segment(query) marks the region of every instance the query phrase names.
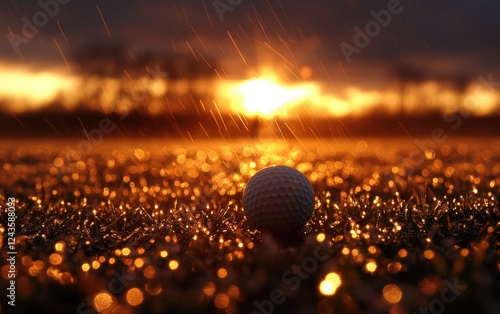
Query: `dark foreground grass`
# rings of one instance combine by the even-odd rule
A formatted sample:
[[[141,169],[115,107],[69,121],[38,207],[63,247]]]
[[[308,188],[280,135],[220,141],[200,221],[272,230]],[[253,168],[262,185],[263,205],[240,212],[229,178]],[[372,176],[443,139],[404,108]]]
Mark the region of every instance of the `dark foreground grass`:
[[[255,143],[201,142],[196,145],[172,143],[103,143],[89,154],[61,151],[65,146],[51,146],[47,143],[7,146],[0,150],[1,254],[1,307],[5,313],[326,313],[500,313],[500,239],[498,198],[500,194],[500,144],[492,140],[470,140],[449,141],[434,150],[423,151],[403,140],[334,141],[330,140],[299,142],[272,141]],[[313,216],[298,240],[280,243],[249,228],[240,200],[246,183],[257,170],[272,164],[286,164],[303,172],[312,182],[316,192],[316,206]],[[9,282],[8,199],[15,197],[16,307],[8,305]]]

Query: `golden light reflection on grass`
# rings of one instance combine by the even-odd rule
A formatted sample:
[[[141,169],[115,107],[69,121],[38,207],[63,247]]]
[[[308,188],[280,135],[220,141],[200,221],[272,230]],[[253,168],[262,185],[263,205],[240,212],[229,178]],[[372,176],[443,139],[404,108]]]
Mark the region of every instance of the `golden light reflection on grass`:
[[[326,275],[324,280],[320,282],[319,288],[321,293],[326,296],[331,296],[335,294],[338,288],[341,284],[341,280],[340,276],[336,273],[333,272]]]
[[[373,273],[377,270],[378,266],[376,262],[372,260],[368,260],[368,261],[365,266],[365,268],[368,272]]]
[[[89,263],[84,263],[81,265],[81,269],[85,272],[88,272],[90,270],[90,266]]]
[[[383,289],[383,296],[385,300],[391,303],[395,304],[400,302],[403,296],[403,294],[401,290],[397,285],[393,284],[388,284],[390,285],[386,285]]]
[[[18,214],[44,218],[43,223],[24,215],[23,221],[32,233],[20,236],[19,241],[44,248],[36,255],[29,249],[19,254],[17,266],[32,287],[23,291],[32,298],[49,283],[77,289],[89,297],[91,303],[105,312],[142,310],[142,305],[182,302],[184,297],[190,306],[213,307],[231,312],[258,297],[251,293],[262,287],[270,291],[277,288],[273,282],[280,282],[284,269],[292,263],[299,265],[304,258],[314,256],[314,246],[330,248],[335,252],[302,282],[298,293],[318,293],[318,306],[328,307],[324,300],[350,305],[359,300],[354,292],[361,284],[382,293],[378,301],[388,308],[400,307],[406,310],[413,293],[422,298],[432,297],[443,285],[443,280],[435,274],[442,260],[450,264],[450,272],[461,274],[475,265],[486,265],[497,272],[497,221],[489,218],[498,217],[497,187],[500,183],[500,164],[487,164],[499,154],[495,144],[482,149],[463,143],[436,150],[436,155],[405,181],[396,176],[384,180],[384,174],[394,174],[391,170],[399,156],[390,145],[376,146],[369,139],[360,144],[363,152],[348,150],[361,142],[356,140],[346,148],[323,146],[314,140],[303,145],[296,143],[209,143],[203,146],[161,145],[127,148],[111,148],[102,155],[91,155],[85,161],[85,167],[73,169],[80,177],[73,181],[70,170],[56,169],[59,176],[32,175],[51,168],[56,158],[63,158],[59,151],[45,155],[41,151],[36,153],[41,162],[34,166],[29,150],[15,147],[4,164],[5,180],[14,186],[18,182],[30,182],[29,187],[18,186],[19,190],[29,195],[28,203]],[[247,226],[239,199],[250,177],[265,166],[276,163],[288,164],[303,171],[317,188],[314,216],[304,229],[304,243],[299,250],[282,250],[262,239],[260,234]],[[406,291],[407,283],[401,280],[414,270],[424,268],[426,273],[411,282],[416,289]],[[428,224],[437,230],[447,230],[453,241],[441,241],[439,233],[429,233]],[[122,279],[123,293],[114,295],[106,284],[120,285]],[[412,189],[429,185],[426,198]],[[43,196],[54,189],[59,191],[48,203]],[[1,279],[7,279],[8,266],[1,266]],[[488,217],[487,224],[476,226],[481,217]],[[115,177],[114,181],[102,183],[107,174]],[[197,169],[198,177],[189,175],[188,169]],[[382,280],[390,279],[391,285],[379,285]],[[434,220],[430,213],[447,219]],[[466,243],[454,243],[458,239],[468,239]],[[134,153],[142,149],[141,160]],[[199,169],[208,164],[207,173]],[[66,192],[61,181],[70,187]],[[81,193],[73,197],[77,188]],[[489,255],[492,262],[485,262]]]
[[[174,271],[178,269],[179,265],[178,261],[174,260],[173,260],[169,262],[169,267],[171,270],[175,270]]]
[[[216,287],[214,283],[210,282],[208,282],[203,289],[203,293],[207,296],[213,296],[216,290]]]
[[[61,255],[57,253],[54,253],[49,256],[49,260],[52,265],[60,265],[63,260]]]
[[[132,288],[128,290],[126,294],[126,299],[129,305],[130,304],[132,306],[137,306],[141,304],[144,300],[144,296],[142,291],[140,289],[136,288]]]
[[[229,305],[230,300],[228,296],[225,294],[219,294],[215,297],[214,301],[215,305],[218,309],[224,309],[228,307]]]
[[[226,278],[227,274],[228,274],[226,269],[224,268],[220,268],[217,272],[218,277],[222,279]]]
[[[95,296],[93,300],[95,309],[99,312],[102,312],[110,307],[113,303],[114,302],[113,297],[109,292],[101,292]]]

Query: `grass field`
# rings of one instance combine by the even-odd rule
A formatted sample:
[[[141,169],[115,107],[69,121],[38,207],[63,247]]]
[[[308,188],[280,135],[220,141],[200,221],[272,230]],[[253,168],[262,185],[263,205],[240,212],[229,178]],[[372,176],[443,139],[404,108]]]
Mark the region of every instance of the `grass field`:
[[[159,141],[104,142],[79,151],[68,149],[77,146],[77,140],[65,143],[35,142],[0,143],[0,238],[2,245],[0,264],[1,309],[7,313],[394,313],[500,313],[500,142],[499,138],[460,138],[418,148],[414,139],[372,139],[331,139],[248,141],[163,142]],[[272,164],[285,164],[299,170],[307,176],[315,188],[316,202],[313,216],[297,241],[279,243],[270,236],[253,230],[246,221],[241,199],[246,183],[257,170]],[[10,251],[15,251],[15,307],[9,306],[9,289]],[[16,213],[15,234],[8,233],[9,201]],[[15,244],[9,248],[10,236],[15,236]]]

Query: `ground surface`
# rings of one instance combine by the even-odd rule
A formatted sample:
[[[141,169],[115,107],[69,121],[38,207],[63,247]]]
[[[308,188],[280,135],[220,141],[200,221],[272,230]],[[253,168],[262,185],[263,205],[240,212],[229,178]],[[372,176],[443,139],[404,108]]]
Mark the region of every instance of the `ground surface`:
[[[338,139],[278,140],[252,142],[240,141],[164,142],[160,141],[106,142],[91,144],[76,140],[61,144],[45,142],[3,142],[0,149],[0,225],[2,246],[0,264],[1,308],[6,313],[217,313],[315,313],[500,313],[500,214],[498,203],[500,192],[500,139],[450,139],[439,145],[429,140],[424,147],[411,139]],[[245,185],[255,171],[272,164],[286,164],[303,172],[312,182],[316,196],[315,210],[300,239],[283,244],[250,228],[245,218],[241,198]],[[10,251],[15,251],[16,307],[7,304]],[[13,198],[16,217],[15,246],[9,247],[8,219],[9,203]]]

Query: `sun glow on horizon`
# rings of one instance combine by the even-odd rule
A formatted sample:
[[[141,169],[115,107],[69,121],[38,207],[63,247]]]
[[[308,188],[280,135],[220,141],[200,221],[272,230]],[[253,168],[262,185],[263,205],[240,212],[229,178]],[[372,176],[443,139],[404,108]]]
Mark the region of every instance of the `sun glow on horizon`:
[[[151,115],[163,115],[167,110],[170,114],[187,112],[201,109],[207,113],[211,110],[218,110],[225,114],[237,113],[247,117],[258,117],[269,120],[277,117],[294,118],[305,116],[316,118],[329,117],[359,116],[382,113],[389,114],[420,114],[440,112],[445,114],[463,111],[478,116],[500,113],[500,91],[496,89],[488,89],[479,82],[472,82],[463,91],[458,91],[442,82],[432,81],[409,85],[402,89],[396,85],[388,85],[382,88],[365,88],[354,85],[337,86],[333,88],[330,82],[309,80],[305,81],[292,81],[280,80],[271,70],[265,75],[242,80],[228,80],[220,81],[212,78],[188,80],[153,79],[145,76],[131,78],[87,76],[65,74],[60,68],[36,70],[27,66],[15,66],[0,62],[0,104],[10,111],[16,113],[40,110],[51,104],[60,104],[69,111],[79,105],[90,110],[99,110],[107,114],[113,112],[124,112],[128,110],[146,108]],[[213,100],[217,108],[204,107]],[[196,107],[199,99],[202,108]]]
[[[283,113],[287,106],[288,105],[293,105],[305,100],[306,97],[311,94],[312,88],[304,86],[294,87],[288,87],[282,86],[277,83],[270,80],[262,79],[255,79],[242,83],[241,88],[241,93],[243,97],[243,103],[246,113],[250,115],[261,115],[264,117],[269,117],[279,112]]]
[[[346,87],[341,95],[326,91],[326,87],[320,82],[309,81],[304,83],[292,83],[284,84],[274,79],[259,78],[222,84],[221,83],[217,97],[228,103],[230,110],[252,117],[258,116],[265,119],[270,119],[280,116],[289,117],[293,115],[331,116],[340,117],[350,115],[362,115],[384,102],[389,112],[394,112],[399,102],[397,94],[393,92],[384,93],[383,91],[365,90],[354,87]]]
[[[265,119],[270,119],[280,116],[288,117],[296,115],[307,115],[315,117],[334,116],[332,117],[357,116],[382,112],[389,114],[411,113],[422,114],[440,111],[445,114],[465,110],[476,116],[482,116],[495,113],[500,107],[500,92],[496,90],[487,90],[478,83],[472,83],[461,93],[439,82],[430,81],[417,85],[409,86],[403,95],[395,86],[382,89],[366,89],[356,86],[346,86],[342,88],[341,94],[332,92],[326,83],[310,81],[303,83],[291,83],[285,84],[273,79],[258,78],[247,80],[221,83],[217,96],[221,103],[227,103],[226,109],[252,117],[258,116]]]
[[[24,109],[31,108],[35,109],[43,106],[49,103],[66,91],[75,86],[75,78],[56,73],[47,71],[33,72],[26,69],[1,65],[0,78],[0,101],[5,100],[13,111],[23,111]]]
[[[247,116],[259,116],[263,118],[271,118],[278,115],[282,115],[286,116],[288,110],[306,102],[312,97],[319,93],[319,87],[312,83],[289,85],[285,85],[273,79],[261,78],[221,85],[219,96],[227,99],[230,104],[231,109],[238,112],[241,112]]]

